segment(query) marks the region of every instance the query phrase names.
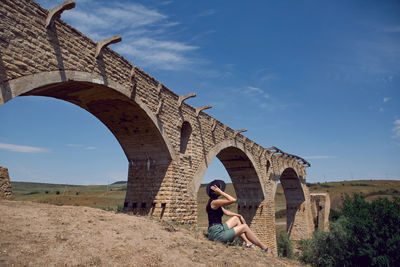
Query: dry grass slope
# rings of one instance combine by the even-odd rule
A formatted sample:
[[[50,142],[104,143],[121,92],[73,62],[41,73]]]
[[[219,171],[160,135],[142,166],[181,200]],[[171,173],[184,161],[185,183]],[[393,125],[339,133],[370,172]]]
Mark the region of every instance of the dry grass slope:
[[[209,241],[198,231],[166,222],[162,222],[144,217],[130,215],[86,207],[66,206],[59,206],[30,202],[0,200],[0,266],[47,266],[51,265],[56,266],[226,266],[300,266],[296,262],[271,257],[257,249],[248,249]]]
[[[126,184],[122,183],[114,184],[107,186],[103,185],[97,186],[87,186],[65,185],[36,183],[12,182],[15,200],[27,200],[41,203],[45,203],[59,205],[85,206],[109,210],[117,210],[122,207],[125,197]],[[344,194],[363,193],[371,200],[378,197],[387,197],[400,196],[400,181],[390,180],[360,180],[356,181],[347,181],[309,184],[310,192],[328,192],[330,195],[332,208],[337,209],[341,203],[341,196]],[[277,236],[281,232],[286,230],[286,206],[285,197],[281,186],[279,183],[275,198],[276,220],[276,230]],[[205,191],[206,186],[202,185],[199,190],[198,195],[198,228],[205,229],[208,225],[205,208],[208,198]],[[236,196],[234,189],[232,184],[227,184],[226,191],[231,195]],[[232,205],[231,210],[237,212],[237,205]]]

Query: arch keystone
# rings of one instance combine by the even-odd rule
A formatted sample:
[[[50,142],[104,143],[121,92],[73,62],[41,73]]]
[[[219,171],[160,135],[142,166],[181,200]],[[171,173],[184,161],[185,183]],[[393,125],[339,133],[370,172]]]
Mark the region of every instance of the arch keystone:
[[[96,48],[95,58],[98,58],[100,54],[103,49],[111,44],[114,44],[122,41],[122,37],[118,35],[116,35],[112,37],[102,41],[98,42]]]
[[[66,1],[60,5],[50,10],[46,19],[46,23],[45,27],[48,28],[54,23],[54,20],[60,18],[61,15],[63,11],[73,9],[76,5],[74,1],[75,0],[69,0],[67,1]]]

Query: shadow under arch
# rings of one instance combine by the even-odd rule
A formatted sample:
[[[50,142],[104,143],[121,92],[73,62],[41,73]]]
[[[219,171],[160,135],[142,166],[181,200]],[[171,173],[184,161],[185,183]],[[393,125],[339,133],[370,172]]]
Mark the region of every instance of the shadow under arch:
[[[228,173],[234,186],[238,201],[238,212],[242,214],[248,224],[252,224],[253,218],[257,212],[263,212],[259,208],[260,204],[264,201],[264,196],[259,173],[255,167],[254,160],[250,153],[248,153],[242,144],[237,142],[234,140],[227,140],[218,144],[208,153],[203,162],[199,167],[188,189],[191,194],[194,198],[197,198],[197,193],[199,189],[205,173],[212,160],[216,157],[221,161]]]
[[[282,186],[286,201],[286,216],[287,220],[286,225],[286,230],[289,237],[291,236],[293,228],[295,223],[296,217],[297,212],[304,207],[303,203],[305,202],[305,195],[301,183],[299,176],[293,168],[287,167],[289,168],[284,169],[282,173],[279,178]]]
[[[113,134],[120,144],[129,162],[128,185],[125,208],[130,210],[133,194],[136,201],[141,201],[142,212],[146,212],[152,205],[142,204],[148,202],[152,202],[163,180],[168,167],[172,161],[176,158],[174,150],[168,138],[161,125],[148,107],[135,97],[131,97],[130,89],[99,75],[90,73],[74,71],[49,71],[26,76],[7,81],[7,88],[1,88],[2,91],[6,89],[11,93],[2,101],[1,105],[18,96],[40,96],[51,97],[72,103],[86,110],[100,120]],[[151,182],[153,186],[150,191],[137,183],[146,178],[146,183]]]

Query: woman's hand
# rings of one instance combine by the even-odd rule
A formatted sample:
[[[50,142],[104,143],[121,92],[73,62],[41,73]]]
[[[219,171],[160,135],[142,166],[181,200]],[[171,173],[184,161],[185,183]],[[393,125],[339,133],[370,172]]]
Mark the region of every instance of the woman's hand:
[[[239,217],[240,221],[244,224],[246,224],[246,222],[243,216],[239,214],[236,216]]]
[[[217,195],[221,195],[222,191],[221,189],[214,185],[209,188],[214,191]]]

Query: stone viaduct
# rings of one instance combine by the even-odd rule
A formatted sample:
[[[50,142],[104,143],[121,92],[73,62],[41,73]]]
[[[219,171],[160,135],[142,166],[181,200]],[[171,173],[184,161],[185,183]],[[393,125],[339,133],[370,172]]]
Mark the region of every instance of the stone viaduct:
[[[287,230],[292,240],[309,237],[314,230],[310,194],[305,182],[308,162],[297,156],[288,154],[274,147],[264,148],[240,133],[246,130],[234,130],[202,111],[211,106],[193,107],[183,102],[194,94],[180,96],[106,46],[122,40],[118,36],[96,43],[60,19],[61,12],[76,6],[72,0],[48,11],[31,0],[1,0],[0,11],[0,79],[1,86],[0,105],[18,96],[30,95],[52,97],[73,103],[88,111],[105,124],[119,142],[126,156],[129,167],[127,192],[123,209],[135,213],[154,216],[189,224],[195,224],[197,219],[197,193],[208,165],[216,157],[223,163],[233,183],[238,199],[238,209],[252,228],[269,247],[276,251],[274,198],[278,182],[282,183],[287,203]]]

